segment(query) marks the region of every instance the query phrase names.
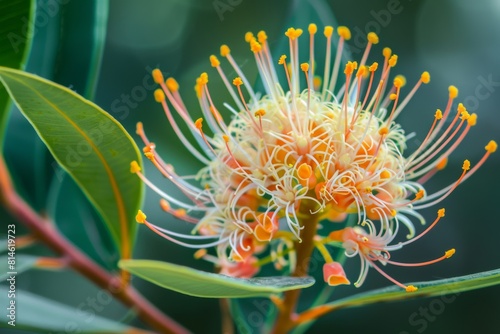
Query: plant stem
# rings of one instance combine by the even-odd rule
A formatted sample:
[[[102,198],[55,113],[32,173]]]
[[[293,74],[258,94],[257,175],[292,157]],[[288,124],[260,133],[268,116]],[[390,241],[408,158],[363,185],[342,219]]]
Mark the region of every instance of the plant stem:
[[[295,242],[294,248],[295,247],[297,255],[297,261],[295,269],[291,276],[295,277],[300,277],[307,276],[312,252],[314,249],[314,239],[317,230],[319,215],[309,213],[315,209],[305,203],[301,203],[302,226],[304,226],[300,234],[302,242]],[[298,289],[285,292],[278,316],[273,332],[276,334],[283,334],[287,332],[297,324],[294,318],[297,305],[301,290]]]
[[[229,301],[229,300],[224,298],[219,300],[220,305],[221,317],[221,323],[222,331],[220,331],[224,334],[234,334],[234,325],[231,316]]]
[[[106,290],[125,305],[135,309],[139,317],[152,328],[163,333],[189,333],[189,331],[161,312],[140,294],[130,285],[124,283],[120,277],[107,272],[99,266],[73,245],[45,218],[36,213],[17,193],[12,184],[8,170],[3,157],[0,155],[0,199],[11,215],[21,222],[31,230],[36,238],[52,249],[55,253],[60,254],[66,261],[67,265],[87,278],[98,286]]]

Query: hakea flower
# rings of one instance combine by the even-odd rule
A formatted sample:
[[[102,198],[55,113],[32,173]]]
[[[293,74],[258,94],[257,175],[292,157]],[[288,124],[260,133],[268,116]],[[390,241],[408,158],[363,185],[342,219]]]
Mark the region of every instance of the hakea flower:
[[[160,70],[153,70],[154,80],[162,87],[155,92],[155,100],[161,104],[172,127],[189,152],[206,166],[195,176],[179,176],[171,165],[163,161],[139,124],[136,131],[145,143],[144,153],[165,177],[177,186],[187,200],[180,200],[162,191],[145,177],[135,161],[131,170],[162,197],[161,206],[168,213],[193,225],[192,234],[181,234],[149,222],[141,211],[136,219],[165,238],[181,245],[197,249],[196,256],[215,263],[223,274],[245,277],[254,276],[262,265],[271,262],[279,269],[294,271],[297,248],[309,229],[313,229],[314,243],[325,259],[324,273],[325,281],[332,285],[349,283],[341,264],[332,259],[330,247],[342,247],[350,258],[358,255],[361,260],[361,273],[355,285],[362,284],[371,266],[390,280],[409,291],[415,290],[414,286],[405,286],[384,273],[377,263],[403,265],[390,259],[390,252],[418,239],[432,228],[442,215],[422,233],[416,236],[414,221],[426,223],[419,210],[433,206],[443,200],[462,182],[473,174],[496,149],[496,143],[492,141],[486,147],[486,154],[472,169],[466,160],[463,170],[454,183],[432,194],[426,192],[424,185],[436,172],[444,168],[449,155],[455,150],[476,122],[477,116],[469,113],[461,103],[455,112],[452,107],[458,95],[457,87],[450,86],[448,101],[442,112],[439,108],[429,120],[430,129],[420,146],[409,154],[405,154],[407,136],[396,120],[421,85],[429,83],[430,75],[425,71],[405,97],[402,92],[406,82],[405,77],[390,75],[399,58],[388,48],[383,49],[383,63],[365,63],[373,45],[380,41],[375,33],[367,34],[368,44],[359,62],[350,61],[341,69],[341,60],[345,41],[351,38],[347,27],[338,27],[337,53],[332,57],[333,27],[325,27],[326,48],[324,64],[317,64],[315,42],[317,27],[312,23],[308,30],[309,57],[306,61],[299,59],[299,40],[303,30],[291,28],[286,31],[290,47],[289,55],[282,55],[276,63],[271,54],[265,32],[247,33],[245,37],[255,58],[265,92],[255,92],[225,44],[221,48],[221,56],[228,62],[224,66],[216,56],[210,56],[211,66],[216,70],[233,100],[224,106],[232,113],[231,119],[224,119],[209,93],[207,72],[200,74],[195,87],[203,117],[194,120],[183,103],[177,82],[172,78],[164,79]],[[327,229],[316,229],[316,223],[343,222],[348,214],[357,216],[357,225],[353,227],[336,223]],[[197,142],[198,148],[189,141],[174,119],[173,112],[178,113]],[[408,241],[393,242],[401,230],[402,224]],[[444,257],[421,264],[429,264],[450,256],[454,251],[447,251]],[[226,70],[237,73],[237,78],[227,78]],[[323,77],[316,76],[316,70],[322,66]],[[215,255],[209,254],[206,249],[215,246]],[[278,80],[279,73],[286,78],[282,81]]]

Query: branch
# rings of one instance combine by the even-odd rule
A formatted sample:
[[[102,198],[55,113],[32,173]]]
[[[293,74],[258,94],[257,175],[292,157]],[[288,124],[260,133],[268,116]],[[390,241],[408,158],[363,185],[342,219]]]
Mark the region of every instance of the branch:
[[[10,214],[32,231],[35,237],[55,252],[67,259],[67,265],[88,279],[101,288],[105,289],[117,299],[127,306],[134,309],[140,318],[154,329],[163,333],[189,333],[189,331],[160,311],[140,294],[130,285],[126,284],[120,277],[109,273],[99,266],[73,245],[45,218],[36,213],[17,193],[14,188],[3,156],[0,156],[0,200]]]
[[[298,277],[306,276],[308,274],[311,255],[314,249],[314,238],[316,234],[319,216],[318,215],[310,214],[310,212],[315,210],[304,204],[301,208],[305,213],[303,223],[302,221],[304,227],[300,235],[302,242],[295,242],[295,248],[297,251],[297,260],[295,269],[291,276]],[[296,322],[296,308],[299,298],[301,289],[285,291],[284,298],[280,304],[279,313],[273,332],[275,334],[283,334],[288,332],[299,323]]]

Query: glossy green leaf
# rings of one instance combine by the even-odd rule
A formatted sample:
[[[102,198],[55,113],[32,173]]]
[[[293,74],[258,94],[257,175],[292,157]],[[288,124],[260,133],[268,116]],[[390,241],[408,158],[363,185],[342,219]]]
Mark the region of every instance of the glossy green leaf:
[[[33,15],[33,11],[35,7],[35,0],[12,0],[10,1],[4,1],[0,2],[0,66],[5,66],[18,69],[23,68],[30,48],[33,34],[32,31],[32,25],[28,23]],[[4,88],[0,86],[0,147],[2,146],[4,134],[4,129],[10,103],[10,99]]]
[[[23,272],[33,268],[36,264],[38,257],[30,255],[22,254],[16,254],[14,259],[15,263],[12,263],[14,267],[10,267],[9,260],[9,256],[7,255],[0,256],[0,281],[3,281],[11,275],[10,272],[15,272],[16,277]]]
[[[34,28],[28,60],[24,70],[31,72],[70,88],[88,99],[92,99],[96,90],[106,37],[109,0],[68,1],[52,1],[38,1],[34,14],[31,21],[23,20],[23,24]],[[10,118],[5,135],[5,154],[11,167],[11,174],[18,190],[32,207],[39,212],[45,210],[46,202],[46,195],[52,185],[53,173],[57,166],[44,144],[31,129],[31,126],[14,106],[10,111]],[[81,196],[80,202],[86,202],[85,196]],[[17,148],[22,145],[24,149],[20,152]]]
[[[383,302],[387,302],[411,299],[421,297],[429,297],[440,296],[448,294],[454,294],[477,289],[500,284],[500,269],[489,271],[463,276],[427,282],[410,283],[418,288],[417,291],[409,293],[396,286],[380,289],[362,293],[320,306],[323,311],[333,311],[337,309],[362,306]]]
[[[120,257],[118,251],[114,245],[111,236],[98,213],[89,202],[78,186],[70,176],[59,167],[55,173],[55,177],[53,181],[48,195],[46,195],[47,203],[47,213],[54,221],[59,231],[77,247],[99,264],[111,271],[116,270],[116,264]]]
[[[8,287],[0,285],[1,305],[2,310],[6,311],[0,319],[0,327],[9,328],[14,329],[8,322],[12,320],[7,316],[9,313],[8,309],[11,301],[15,301],[15,328],[16,329],[33,329],[61,333],[97,333],[102,334],[109,333],[115,334],[135,330],[135,333],[145,333],[145,332],[98,316],[92,313],[87,313],[83,311],[22,290],[16,290],[15,298],[6,298],[3,296],[8,296]]]
[[[136,224],[134,218],[142,200],[143,186],[139,179],[130,173],[130,162],[134,160],[141,161],[141,156],[135,143],[121,125],[98,106],[83,98],[67,88],[31,74],[6,68],[0,67],[0,79],[21,111],[30,122],[60,165],[71,175],[87,196],[104,220],[121,252],[122,258],[129,258],[131,254],[136,232]]]
[[[205,272],[187,267],[164,262],[148,260],[120,260],[119,267],[135,275],[162,287],[176,291],[185,294],[199,297],[214,298],[235,298],[265,296],[290,290],[306,288],[314,284],[314,279],[310,277],[301,277],[301,278],[282,276],[270,277],[260,277],[248,279],[236,278],[218,274]]]
[[[87,0],[85,1],[70,1],[60,6],[61,23],[60,24],[58,44],[58,55],[57,60],[54,64],[54,75],[53,80],[70,87],[88,99],[92,100],[94,96],[99,75],[106,38],[109,7],[109,0]]]

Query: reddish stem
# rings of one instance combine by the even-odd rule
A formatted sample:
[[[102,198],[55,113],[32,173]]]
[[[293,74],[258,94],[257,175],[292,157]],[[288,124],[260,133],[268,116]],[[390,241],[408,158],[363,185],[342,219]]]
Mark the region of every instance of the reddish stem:
[[[36,238],[52,249],[55,253],[60,254],[67,261],[67,265],[87,278],[98,286],[106,290],[125,305],[134,309],[139,317],[154,329],[163,333],[189,333],[189,331],[173,320],[161,312],[140,294],[130,285],[124,283],[120,277],[109,273],[99,266],[73,245],[43,217],[38,214],[18,195],[13,186],[4,159],[0,155],[0,199],[11,215],[21,222],[31,230]]]
[[[300,243],[296,242],[295,247],[297,254],[297,262],[296,267],[292,275],[294,277],[300,277],[307,276],[310,262],[311,255],[314,249],[314,239],[317,229],[319,215],[310,214],[312,208],[302,203],[301,211],[304,213],[302,222],[304,227],[300,235],[302,242]],[[285,292],[283,301],[281,304],[280,311],[274,328],[273,333],[278,334],[284,334],[289,332],[292,328],[298,324],[297,319],[296,309],[301,290],[297,289]]]

